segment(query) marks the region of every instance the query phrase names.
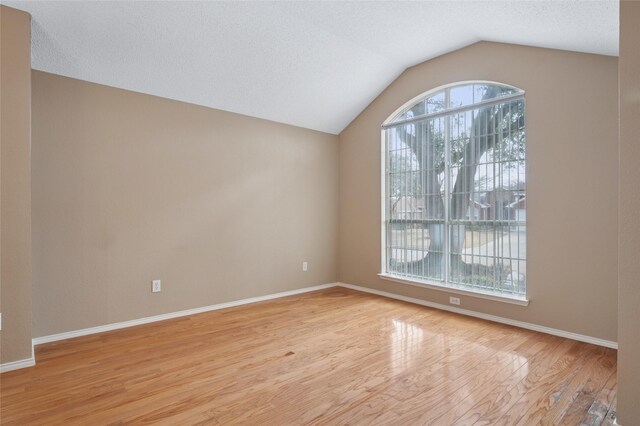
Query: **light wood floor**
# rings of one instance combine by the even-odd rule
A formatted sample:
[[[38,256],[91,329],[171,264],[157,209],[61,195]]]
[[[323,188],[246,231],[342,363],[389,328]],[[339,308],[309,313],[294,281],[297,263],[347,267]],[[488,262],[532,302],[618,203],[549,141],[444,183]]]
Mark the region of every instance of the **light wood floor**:
[[[611,424],[614,414],[616,391],[616,351],[605,348],[343,289],[337,288],[43,345],[36,347],[36,367],[1,374],[1,421],[5,425],[58,424],[237,424],[280,425],[317,424],[461,425],[482,424]]]

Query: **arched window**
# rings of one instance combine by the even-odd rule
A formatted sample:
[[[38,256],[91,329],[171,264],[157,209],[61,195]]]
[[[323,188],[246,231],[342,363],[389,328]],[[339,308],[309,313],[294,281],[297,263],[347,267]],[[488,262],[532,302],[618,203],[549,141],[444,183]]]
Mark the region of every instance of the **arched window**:
[[[489,82],[466,82],[433,90],[411,101],[383,124],[384,162],[383,208],[384,216],[382,277],[497,297],[524,301],[526,297],[526,226],[525,93],[518,88]]]

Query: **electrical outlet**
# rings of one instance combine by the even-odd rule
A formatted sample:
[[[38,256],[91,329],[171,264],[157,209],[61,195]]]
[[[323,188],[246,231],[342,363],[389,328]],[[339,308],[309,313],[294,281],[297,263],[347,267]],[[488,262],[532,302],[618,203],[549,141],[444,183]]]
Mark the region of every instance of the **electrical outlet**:
[[[460,298],[456,297],[450,297],[450,304],[456,305],[460,305]]]
[[[152,283],[152,292],[161,292],[161,280],[153,280]]]
[[[307,272],[308,270],[308,262],[304,261],[302,264],[302,270],[303,272]]]

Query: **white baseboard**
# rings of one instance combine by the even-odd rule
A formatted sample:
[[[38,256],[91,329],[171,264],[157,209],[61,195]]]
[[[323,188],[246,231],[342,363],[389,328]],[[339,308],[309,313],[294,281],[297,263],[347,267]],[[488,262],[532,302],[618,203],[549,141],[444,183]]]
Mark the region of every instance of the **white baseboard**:
[[[309,287],[244,299],[213,305],[164,314],[127,321],[109,324],[88,328],[51,335],[39,337],[33,339],[33,344],[36,345],[83,336],[135,326],[174,318],[186,316],[238,306],[258,302],[315,291],[338,286],[337,282]]]
[[[27,359],[19,360],[11,362],[0,364],[0,373],[2,373],[19,369],[35,366],[36,362],[35,361],[35,352],[33,338],[31,344],[31,357]]]
[[[3,373],[23,368],[35,366],[35,357],[30,358],[16,361],[0,364],[0,373]]]
[[[571,332],[534,324],[493,315],[463,309],[410,297],[364,287],[343,283],[337,283],[338,286],[399,300],[420,305],[448,311],[500,323],[566,338],[614,349],[618,349],[618,343],[616,342],[593,337]]]

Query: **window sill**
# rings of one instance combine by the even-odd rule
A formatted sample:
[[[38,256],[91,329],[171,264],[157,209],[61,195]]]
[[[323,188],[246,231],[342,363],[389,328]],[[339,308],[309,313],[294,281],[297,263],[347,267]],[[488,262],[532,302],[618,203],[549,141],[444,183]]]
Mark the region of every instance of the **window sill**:
[[[515,296],[513,297],[503,295],[499,295],[477,291],[454,288],[446,286],[440,283],[423,280],[413,279],[407,279],[384,273],[377,274],[381,279],[426,288],[462,295],[478,298],[523,306],[529,306],[529,299]]]

